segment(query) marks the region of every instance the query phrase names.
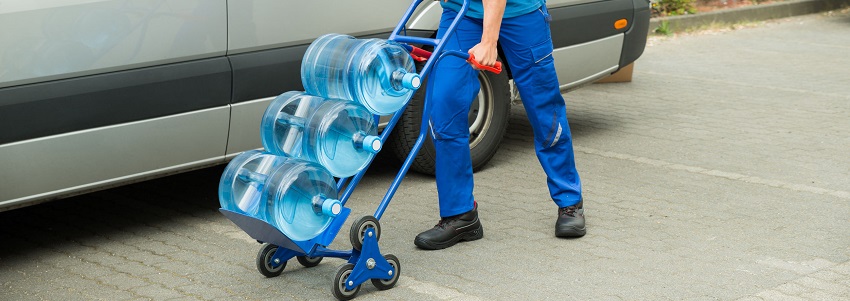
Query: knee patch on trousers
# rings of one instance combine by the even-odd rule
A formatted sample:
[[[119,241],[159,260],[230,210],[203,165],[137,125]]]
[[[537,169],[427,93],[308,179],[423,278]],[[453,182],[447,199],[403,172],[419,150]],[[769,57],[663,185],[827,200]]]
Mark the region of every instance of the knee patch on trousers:
[[[546,140],[552,142],[547,145],[544,144],[545,147],[552,147],[556,145],[561,139],[561,136],[563,132],[563,128],[560,123],[557,123],[557,128],[554,133],[553,138],[549,139]]]
[[[568,130],[567,125],[563,124],[559,117],[557,113],[553,113],[552,117],[552,121],[550,125],[546,128],[547,132],[545,134],[541,135],[543,140],[539,142],[541,147],[545,148],[549,148],[554,146],[569,139],[569,137],[564,137],[564,136]]]
[[[437,140],[444,140],[464,138],[467,139],[469,138],[469,134],[468,127],[465,122],[463,125],[463,129],[457,126],[448,125],[447,128],[439,128],[435,129],[433,122],[429,120],[429,126],[430,132],[432,139]]]

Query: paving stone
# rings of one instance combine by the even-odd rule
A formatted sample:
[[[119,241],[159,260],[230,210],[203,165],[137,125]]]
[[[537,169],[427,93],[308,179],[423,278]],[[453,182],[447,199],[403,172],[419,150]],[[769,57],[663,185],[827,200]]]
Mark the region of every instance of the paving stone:
[[[158,285],[157,284],[145,286],[132,288],[130,291],[144,298],[149,298],[153,300],[173,300],[177,298],[191,298],[176,290]]]

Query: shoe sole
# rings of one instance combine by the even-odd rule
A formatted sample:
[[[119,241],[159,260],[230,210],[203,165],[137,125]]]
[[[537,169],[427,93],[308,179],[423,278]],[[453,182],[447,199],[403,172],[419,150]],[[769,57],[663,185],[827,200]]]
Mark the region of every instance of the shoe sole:
[[[422,239],[418,237],[414,240],[414,244],[418,247],[422,249],[431,250],[438,250],[447,248],[452,246],[462,241],[472,241],[477,240],[483,238],[483,227],[479,226],[477,229],[466,232],[458,235],[452,238],[445,242],[432,242]]]
[[[579,228],[571,227],[565,227],[563,228],[556,228],[556,229],[555,233],[556,237],[581,237],[585,235],[586,233],[586,227]]]

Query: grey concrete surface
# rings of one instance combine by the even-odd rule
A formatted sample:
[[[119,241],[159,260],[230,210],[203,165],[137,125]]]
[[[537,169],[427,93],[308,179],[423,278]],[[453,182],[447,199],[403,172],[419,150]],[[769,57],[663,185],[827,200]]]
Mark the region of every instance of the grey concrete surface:
[[[632,83],[592,85],[566,95],[579,169],[583,177],[589,234],[580,239],[558,239],[553,236],[556,208],[548,198],[544,176],[533,153],[530,130],[521,107],[512,109],[512,125],[502,147],[488,167],[476,174],[476,192],[486,237],[441,251],[416,250],[412,238],[438,220],[434,179],[410,173],[382,219],[381,251],[398,255],[402,264],[401,278],[395,288],[381,292],[366,282],[357,300],[850,300],[850,54],[850,11],[786,19],[740,30],[654,39],[636,66]],[[258,245],[217,212],[218,167],[7,212],[0,213],[0,300],[327,300],[340,259],[326,258],[319,266],[305,269],[292,260],[281,277],[264,278],[254,268]],[[367,175],[349,203],[356,216],[372,213],[394,174],[392,167],[376,166]],[[331,247],[349,249],[346,227]]]

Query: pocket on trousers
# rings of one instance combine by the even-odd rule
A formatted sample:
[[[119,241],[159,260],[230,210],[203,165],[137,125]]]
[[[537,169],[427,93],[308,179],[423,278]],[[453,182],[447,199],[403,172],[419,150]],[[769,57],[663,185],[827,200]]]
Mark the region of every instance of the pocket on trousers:
[[[533,85],[538,87],[558,89],[558,85],[557,74],[554,66],[553,51],[553,47],[551,39],[546,39],[545,41],[536,45],[530,47],[532,58],[531,65],[530,67],[533,73]]]
[[[546,39],[545,41],[539,44],[530,47],[533,59],[533,63],[536,65],[545,64],[551,63],[553,61],[552,57],[553,49],[553,45],[551,39]]]

